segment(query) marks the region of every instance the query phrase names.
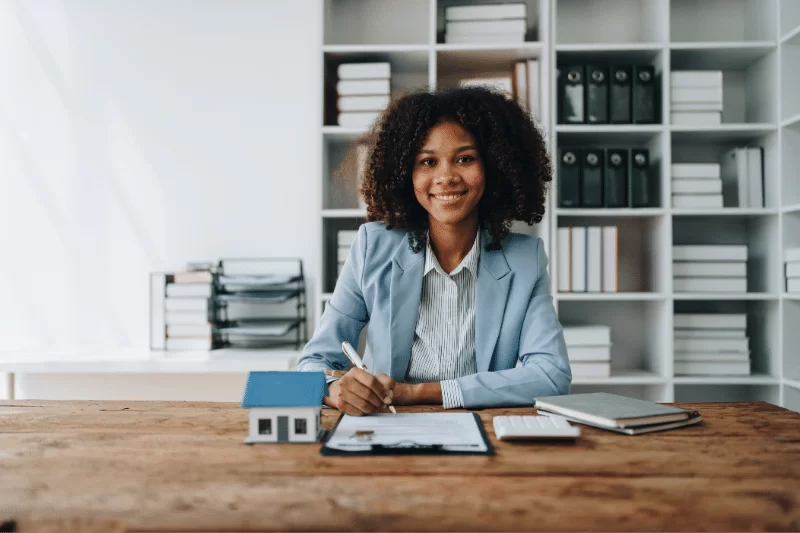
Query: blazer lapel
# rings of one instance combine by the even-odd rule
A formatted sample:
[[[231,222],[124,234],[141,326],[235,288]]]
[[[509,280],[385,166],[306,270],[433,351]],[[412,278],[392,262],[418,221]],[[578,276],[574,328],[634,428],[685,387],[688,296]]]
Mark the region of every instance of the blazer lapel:
[[[476,293],[475,336],[475,352],[477,372],[485,372],[489,370],[492,358],[500,331],[513,275],[505,258],[502,248],[497,250],[488,250],[484,248],[490,239],[489,233],[484,231],[481,236],[481,244],[482,248],[479,263],[479,270]]]
[[[405,377],[409,364],[416,326],[419,314],[419,309],[421,297],[425,254],[424,249],[418,253],[412,252],[409,246],[408,238],[403,238],[393,257],[390,290],[390,323],[389,342],[391,358],[390,369],[390,376],[396,381],[402,381]]]

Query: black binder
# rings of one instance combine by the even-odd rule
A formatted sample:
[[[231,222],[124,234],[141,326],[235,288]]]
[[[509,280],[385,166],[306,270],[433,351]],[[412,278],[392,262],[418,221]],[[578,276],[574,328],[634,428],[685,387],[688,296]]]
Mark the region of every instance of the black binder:
[[[610,79],[610,122],[629,124],[632,122],[631,109],[631,87],[632,69],[628,66],[617,66],[611,68]]]
[[[561,151],[559,162],[558,180],[559,202],[559,206],[564,207],[580,207],[581,174],[580,155],[577,149],[564,148]]]
[[[611,208],[621,208],[628,207],[628,150],[624,149],[608,149],[606,154],[605,181],[605,206]]]
[[[634,66],[634,76],[632,89],[633,97],[633,123],[638,124],[651,124],[656,122],[656,111],[655,107],[656,99],[655,69],[652,65]]]
[[[588,149],[583,151],[582,163],[581,186],[581,207],[603,207],[603,191],[604,155],[602,149]]]
[[[609,70],[607,67],[591,66],[586,66],[586,122],[594,124],[603,124],[608,123],[609,119],[608,114],[608,105],[609,83],[608,74]]]
[[[631,149],[630,154],[630,201],[632,207],[650,207],[653,203],[650,179],[649,166],[650,168],[649,153],[647,149]]]
[[[585,119],[584,106],[584,92],[585,88],[584,71],[583,66],[571,66],[564,69],[559,88],[559,97],[562,101],[561,112],[559,123],[572,124],[583,123]]]

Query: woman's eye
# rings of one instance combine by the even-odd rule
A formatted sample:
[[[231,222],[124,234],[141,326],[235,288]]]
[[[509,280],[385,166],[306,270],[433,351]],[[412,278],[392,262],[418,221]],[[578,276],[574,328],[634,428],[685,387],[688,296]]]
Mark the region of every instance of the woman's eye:
[[[434,160],[429,158],[430,159],[424,159],[420,161],[420,164],[424,166],[432,166],[436,163],[435,162]]]
[[[476,160],[476,158],[472,156],[462,156],[458,158],[458,162],[463,163],[468,163],[472,162]]]

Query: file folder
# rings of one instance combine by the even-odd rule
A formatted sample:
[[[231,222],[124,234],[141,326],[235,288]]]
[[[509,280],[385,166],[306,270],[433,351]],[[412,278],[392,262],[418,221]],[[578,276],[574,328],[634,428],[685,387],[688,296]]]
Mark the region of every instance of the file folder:
[[[603,149],[589,149],[583,151],[581,181],[581,206],[586,207],[603,207],[603,185],[604,157]]]
[[[637,124],[651,124],[656,122],[656,115],[655,102],[656,98],[655,71],[654,67],[650,65],[634,66],[634,76],[632,89],[633,95],[633,122]]]
[[[561,153],[559,164],[558,179],[559,205],[562,207],[580,207],[581,167],[579,157],[579,153],[577,149],[564,148]]]
[[[576,124],[585,122],[584,103],[584,70],[583,66],[572,66],[565,69],[560,85],[559,96],[562,102],[562,113],[559,118],[561,123],[570,124]]]
[[[619,208],[628,207],[628,151],[624,149],[608,149],[606,155],[605,190],[605,206],[611,208]]]
[[[649,157],[649,153],[647,149],[631,149],[630,156],[630,199],[632,207],[648,207],[654,204],[652,197],[649,170],[650,164]]]
[[[598,124],[608,123],[609,119],[608,114],[608,107],[609,103],[608,96],[609,91],[608,68],[596,66],[586,66],[586,73],[587,77],[586,100],[586,111],[587,123]]]
[[[610,79],[610,123],[629,124],[632,122],[631,106],[631,87],[632,69],[628,66],[617,66],[611,68]]]

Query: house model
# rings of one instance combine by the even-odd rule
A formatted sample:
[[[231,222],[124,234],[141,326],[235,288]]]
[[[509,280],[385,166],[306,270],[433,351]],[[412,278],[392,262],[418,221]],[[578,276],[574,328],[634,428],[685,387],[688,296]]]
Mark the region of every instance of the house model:
[[[241,407],[249,409],[249,436],[244,440],[246,444],[292,442],[315,442],[319,440],[320,430],[320,413],[323,399],[327,394],[326,376],[321,372],[251,372],[248,377]]]

